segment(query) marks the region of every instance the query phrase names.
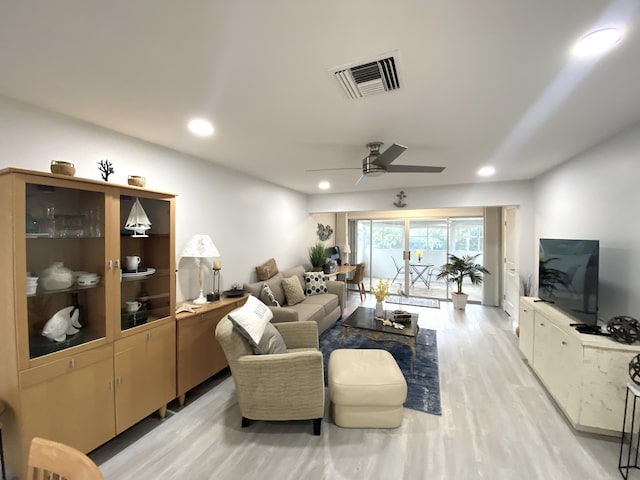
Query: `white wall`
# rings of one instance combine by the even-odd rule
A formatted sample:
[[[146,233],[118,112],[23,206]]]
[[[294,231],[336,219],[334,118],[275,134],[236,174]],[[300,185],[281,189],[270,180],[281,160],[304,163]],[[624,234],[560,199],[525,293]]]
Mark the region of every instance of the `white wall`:
[[[227,290],[233,282],[255,281],[255,266],[274,256],[280,268],[287,268],[299,263],[307,263],[307,247],[316,241],[316,222],[308,213],[307,196],[175,151],[40,109],[0,96],[0,168],[15,167],[49,172],[50,161],[57,158],[75,163],[77,177],[100,179],[97,162],[107,158],[114,164],[115,174],[110,177],[109,183],[126,185],[128,175],[135,174],[147,177],[147,188],[176,193],[176,261],[192,234],[209,234],[220,252],[222,288]],[[199,288],[195,266],[188,260],[179,262],[177,301],[195,297]],[[205,283],[211,285],[210,276]]]
[[[536,242],[541,237],[585,239],[600,240],[600,270],[599,297],[600,317],[605,321],[616,315],[628,315],[640,319],[640,223],[638,219],[640,164],[640,122],[615,137],[540,177],[534,183]]]

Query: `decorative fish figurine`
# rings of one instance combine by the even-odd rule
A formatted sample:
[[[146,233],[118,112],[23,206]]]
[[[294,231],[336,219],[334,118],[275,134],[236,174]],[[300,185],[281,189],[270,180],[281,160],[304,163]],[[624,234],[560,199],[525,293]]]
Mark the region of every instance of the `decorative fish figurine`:
[[[57,342],[61,342],[65,340],[67,335],[72,335],[78,332],[82,326],[79,322],[79,310],[78,306],[69,306],[60,310],[48,320],[43,329],[42,335]]]

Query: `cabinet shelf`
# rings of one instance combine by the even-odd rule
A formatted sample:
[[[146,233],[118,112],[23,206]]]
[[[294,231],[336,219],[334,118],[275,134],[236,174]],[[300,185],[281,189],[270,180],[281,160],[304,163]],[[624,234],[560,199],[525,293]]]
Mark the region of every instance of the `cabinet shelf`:
[[[27,294],[28,299],[29,298],[43,297],[65,293],[72,293],[70,294],[79,293],[86,292],[86,291],[104,287],[102,282],[95,285],[87,286],[73,286],[65,289],[49,290],[39,290],[34,294]]]

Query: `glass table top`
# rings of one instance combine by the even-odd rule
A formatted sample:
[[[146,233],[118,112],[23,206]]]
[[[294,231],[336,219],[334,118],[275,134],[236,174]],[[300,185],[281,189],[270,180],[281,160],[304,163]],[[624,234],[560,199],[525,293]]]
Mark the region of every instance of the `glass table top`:
[[[392,326],[384,326],[381,320],[374,319],[375,308],[359,307],[343,322],[343,327],[359,328],[360,329],[378,331],[398,335],[412,337],[416,336],[418,329],[418,314],[411,314],[411,318],[410,323],[407,319],[402,322],[396,321],[405,327],[402,329],[397,329]],[[393,315],[394,311],[389,310],[385,310],[385,318],[393,321]]]

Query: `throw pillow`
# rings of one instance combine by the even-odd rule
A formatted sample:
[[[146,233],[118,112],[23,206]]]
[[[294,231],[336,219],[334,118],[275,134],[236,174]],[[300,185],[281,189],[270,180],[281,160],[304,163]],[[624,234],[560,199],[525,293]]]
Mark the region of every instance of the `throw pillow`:
[[[261,265],[256,267],[256,271],[258,280],[262,281],[267,280],[277,274],[278,270],[276,262],[274,258],[268,259],[268,261]]]
[[[305,297],[304,292],[300,283],[298,277],[289,277],[282,280],[282,285],[288,305],[294,305],[303,301]]]
[[[323,272],[304,272],[305,290],[305,294],[309,296],[312,295],[327,293],[327,289],[325,281]]]
[[[229,313],[228,316],[234,326],[248,341],[252,347],[256,348],[261,339],[267,325],[273,317],[273,314],[267,306],[254,296],[250,295],[243,306]]]
[[[264,283],[262,289],[262,297],[267,301],[265,302],[269,304],[272,306],[279,307],[281,306],[271,289],[267,283]]]
[[[260,341],[257,346],[253,350],[255,354],[270,354],[287,353],[286,345],[282,336],[278,330],[270,323],[268,323]]]

